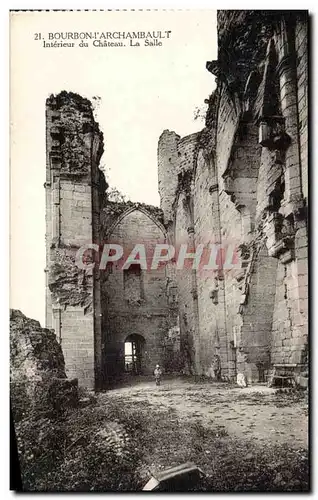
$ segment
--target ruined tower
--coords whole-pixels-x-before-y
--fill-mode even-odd
[[[90,102],[76,94],[61,91],[59,95],[48,97],[46,106],[46,210],[46,326],[54,329],[64,353],[67,376],[78,378],[81,385],[91,388],[97,387],[101,377],[101,318],[99,280],[98,269],[81,269],[76,262],[81,248],[86,245],[99,244],[100,225],[99,216],[106,184],[103,175],[98,166],[103,150],[103,136],[94,119]],[[81,260],[90,258],[89,251],[80,256]]]

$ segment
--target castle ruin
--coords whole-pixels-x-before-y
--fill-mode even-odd
[[[307,268],[308,144],[308,110],[307,11],[218,11],[218,59],[207,63],[207,70],[216,76],[216,89],[209,98],[205,126],[200,132],[182,138],[174,132],[165,130],[160,137],[158,147],[158,175],[161,209],[139,203],[116,203],[108,200],[107,185],[99,164],[103,149],[103,135],[94,119],[90,102],[75,94],[64,92],[47,100],[46,110],[47,148],[46,181],[46,327],[54,329],[63,349],[67,376],[79,378],[80,385],[96,389],[106,387],[109,380],[128,372],[150,374],[158,361],[168,372],[182,372],[234,380],[240,372],[250,381],[265,381],[273,367],[287,367],[297,376],[307,371],[308,355],[308,272]],[[93,243],[100,248],[106,241],[130,247],[141,242],[151,249],[157,244],[170,244],[176,248],[185,243],[195,252],[200,244],[236,248],[232,269],[225,268],[223,259],[212,273],[189,266],[178,269],[174,258],[165,266],[148,271],[135,264],[126,269],[117,262],[100,269],[96,248],[85,258],[93,264],[89,270],[76,266],[76,256],[80,247]]]

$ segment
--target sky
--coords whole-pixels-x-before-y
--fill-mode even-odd
[[[10,238],[11,248],[11,282],[10,307],[19,309],[28,316],[38,320],[44,325],[45,297],[45,167],[45,100],[51,94],[56,94],[63,90],[75,92],[97,103],[95,115],[104,134],[105,151],[101,159],[101,167],[105,168],[108,182],[132,200],[159,206],[157,171],[157,145],[159,136],[164,129],[172,130],[183,136],[199,130],[204,126],[202,121],[194,119],[195,108],[204,108],[204,101],[215,88],[214,78],[205,68],[206,61],[217,58],[216,10],[168,10],[163,11],[47,12],[19,12],[11,14],[10,31],[10,154],[11,174],[10,178],[11,210]],[[49,33],[155,31],[171,31],[170,39],[164,39],[161,47],[130,46],[120,47],[93,47],[90,42],[89,47],[59,48],[43,48],[43,41],[49,41]]]

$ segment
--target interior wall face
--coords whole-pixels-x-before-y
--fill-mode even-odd
[[[171,318],[171,308],[168,301],[167,286],[167,272],[165,266],[160,266],[156,269],[150,269],[155,245],[165,243],[165,235],[157,223],[145,213],[137,209],[123,216],[115,225],[108,236],[107,243],[119,245],[124,249],[123,258],[106,267],[102,283],[103,333],[105,368],[108,374],[121,374],[125,371],[124,356],[124,347],[125,339],[131,335],[140,335],[143,340],[142,360],[141,365],[143,374],[151,374],[158,362],[164,367],[166,354],[165,341],[173,322],[177,317]],[[126,269],[124,264],[136,245],[142,245],[145,251],[147,269],[143,269],[143,263],[138,270],[138,265],[134,264]],[[139,260],[140,254],[135,256]]]
[[[178,138],[178,158],[174,160],[179,177],[174,201],[170,190],[170,209],[175,215],[175,241],[194,242],[194,249],[213,240],[220,245],[225,254],[229,249],[233,254],[232,266],[225,266],[214,273],[184,271],[177,279],[179,302],[181,337],[193,346],[195,373],[212,376],[215,356],[219,357],[223,377],[233,378],[241,371],[251,382],[264,380],[268,371],[275,365],[302,366],[307,351],[308,291],[307,254],[307,95],[307,23],[304,15],[295,13],[294,17],[283,13],[278,21],[251,11],[218,11],[218,60],[207,63],[207,69],[217,77],[217,88],[210,97],[205,128],[194,139]],[[244,39],[239,36],[245,23],[251,23],[259,28],[250,31]],[[189,142],[192,147],[185,152],[181,146]],[[187,178],[192,180],[187,184],[180,181]],[[186,200],[190,200],[189,209]]]
[[[211,159],[205,158],[201,151],[198,155],[193,193],[194,207],[194,232],[196,249],[200,245],[204,245],[204,247],[199,268],[196,274],[197,284],[198,303],[200,350],[200,370],[202,374],[209,375],[213,374],[214,364],[214,356],[218,353],[219,345],[219,336],[222,325],[218,324],[216,311],[217,307],[216,301],[212,297],[217,285],[216,279],[218,274],[216,265],[210,261],[214,251],[211,247],[212,244],[216,249],[219,241],[219,233],[218,208],[216,196],[217,182],[214,163]],[[210,266],[212,269],[204,269],[204,266]]]
[[[107,186],[98,165],[103,149],[103,136],[94,120],[90,102],[74,94],[64,92],[47,100],[46,119],[47,128],[46,189],[46,325],[54,329],[63,349],[68,376],[77,376],[83,385],[92,388],[102,379],[125,373],[125,339],[139,338],[141,372],[150,375],[158,362],[166,371],[190,373],[215,377],[218,365],[223,378],[233,380],[242,372],[251,382],[263,380],[267,372],[276,365],[303,367],[307,361],[308,337],[308,235],[307,231],[308,183],[308,90],[307,19],[305,13],[277,11],[276,19],[259,11],[218,11],[218,59],[207,63],[207,68],[216,78],[216,89],[209,98],[204,130],[182,138],[173,131],[164,130],[158,142],[158,186],[162,208],[140,204],[110,202],[104,192]],[[81,245],[93,242],[115,244],[123,251],[122,257],[103,268],[98,264],[93,271],[81,270],[75,265],[75,256]],[[172,244],[176,255],[169,264],[151,268],[156,244]],[[191,257],[180,262],[179,255],[182,244],[192,254],[203,244],[200,266],[194,266]],[[214,269],[202,269],[210,260],[211,244],[223,253],[223,264],[218,260]],[[126,262],[129,255],[133,259],[131,268]],[[245,30],[246,23],[252,23],[253,29]]]

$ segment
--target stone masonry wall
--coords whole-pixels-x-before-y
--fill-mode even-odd
[[[195,372],[213,376],[215,355],[220,359],[222,376],[232,378],[242,371],[250,381],[265,379],[273,365],[287,365],[301,370],[306,361],[308,312],[307,235],[307,17],[307,12],[267,11],[218,11],[218,61],[207,62],[207,68],[216,78],[217,88],[210,97],[205,129],[195,136],[196,146],[190,137],[179,139],[173,173],[165,167],[165,151],[161,150],[159,169],[166,169],[167,177],[179,175],[174,201],[172,188],[169,193],[169,219],[174,208],[174,243],[185,241],[197,245],[214,240],[225,250],[232,245],[233,267],[222,268],[206,275],[199,271],[191,275],[187,268],[177,280],[178,287],[181,339],[193,344]],[[188,143],[192,145],[185,154],[180,146]],[[160,195],[164,197],[166,186],[161,181]],[[181,320],[187,311],[187,330]]]
[[[138,335],[142,342],[142,372],[151,374],[155,363],[160,362],[167,371],[182,370],[188,373],[233,379],[241,372],[251,381],[265,380],[273,366],[287,365],[299,372],[304,369],[307,361],[308,289],[307,249],[308,163],[308,73],[307,38],[308,16],[306,11],[233,11],[218,11],[218,60],[207,62],[207,69],[215,78],[216,88],[207,100],[208,106],[204,130],[182,138],[174,132],[165,130],[160,137],[158,147],[158,186],[162,208],[131,203],[114,203],[106,199],[106,181],[98,166],[103,150],[103,137],[94,118],[90,102],[75,94],[64,92],[47,100],[46,111],[47,136],[46,193],[46,327],[54,329],[64,353],[66,373],[89,388],[103,386],[108,378],[122,373],[125,369],[124,342],[131,335]],[[132,267],[131,272],[122,269],[122,260],[101,270],[97,261],[102,252],[85,252],[85,264],[96,264],[90,268],[80,269],[75,261],[79,248],[94,243],[102,249],[103,242],[123,245],[125,259],[135,244],[147,244],[148,269]],[[187,252],[195,252],[199,244],[204,244],[203,265],[206,261],[209,244],[219,245],[221,249],[215,269],[206,271],[192,267],[193,259],[186,259],[184,265],[179,265],[178,257],[181,244],[187,244]],[[156,270],[149,269],[153,248],[157,242],[173,244],[176,254],[169,264]]]
[[[184,264],[180,269],[176,268],[176,281],[178,290],[181,349],[184,361],[184,366],[187,373],[194,373],[198,368],[198,359],[200,347],[200,341],[198,337],[198,317],[197,302],[196,279],[196,274],[192,267],[192,260],[185,260]],[[179,250],[181,245],[186,245],[188,253],[194,248],[192,240],[192,233],[193,221],[188,204],[186,195],[182,193],[177,200],[176,208],[175,232],[174,234],[176,251],[179,255]]]
[[[46,205],[47,291],[47,299],[46,322],[47,326],[54,329],[63,351],[67,376],[78,378],[80,384],[90,388],[98,386],[100,375],[100,364],[99,343],[95,341],[99,331],[98,303],[100,299],[96,292],[97,280],[96,271],[79,269],[76,263],[76,254],[82,245],[90,244],[99,240],[99,231],[98,216],[106,184],[102,174],[98,169],[99,160],[103,151],[103,137],[94,119],[90,102],[74,93],[62,92],[58,95],[49,97],[46,105],[47,157],[46,182]]]
[[[173,203],[175,196],[178,182],[176,166],[178,161],[178,144],[180,137],[174,132],[170,132],[169,130],[165,130],[160,136],[158,146],[158,189],[159,191],[161,208],[164,214],[166,224],[170,223],[174,220],[173,207]]]
[[[165,230],[161,223],[140,205],[127,207],[119,217],[113,217],[107,228],[107,235],[105,241],[119,245],[124,248],[124,254],[122,259],[108,265],[104,271],[100,271],[101,277],[103,328],[104,362],[105,370],[109,377],[123,374],[125,369],[124,348],[125,340],[131,335],[141,336],[143,345],[142,353],[141,370],[143,374],[152,374],[156,363],[160,363],[165,370],[173,369],[173,362],[168,347],[169,330],[177,325],[177,315],[174,301],[169,294],[169,271],[166,266],[160,266],[156,269],[150,269],[155,245],[166,241]],[[146,268],[141,263],[140,277],[132,278],[132,287],[127,280],[123,266],[133,248],[141,244],[145,246]],[[178,359],[179,348],[176,344],[176,363]],[[139,254],[136,258],[139,260],[143,256]]]
[[[217,244],[219,241],[219,217],[217,200],[215,200],[215,195],[217,187],[217,180],[215,174],[215,166],[213,160],[207,162],[200,150],[198,155],[195,180],[193,191],[195,245],[203,244],[207,250],[210,244]],[[216,314],[217,305],[212,295],[218,286],[217,279],[218,274],[216,270],[204,270],[201,265],[196,275],[197,279],[198,307],[200,328],[200,362],[202,373],[206,374],[210,374],[213,369],[213,356],[219,354],[220,344],[219,346],[220,336],[224,335],[223,321],[222,323]],[[206,265],[209,258],[209,253],[205,251],[203,260]]]
[[[297,19],[295,31],[295,47],[297,55],[297,95],[299,119],[300,150],[301,154],[302,187],[304,197],[307,198],[308,194],[308,46],[307,48],[308,42],[308,23],[307,19]]]

